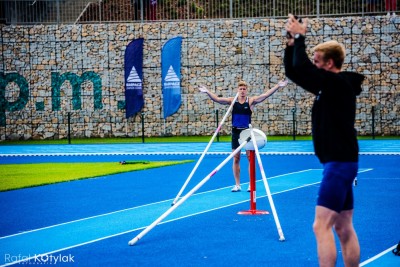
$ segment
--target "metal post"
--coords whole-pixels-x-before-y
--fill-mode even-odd
[[[189,20],[190,18],[190,1],[187,1],[187,18],[185,19]]]
[[[145,21],[144,20],[144,5],[143,0],[140,0],[140,10],[141,22]]]
[[[250,209],[252,210],[256,210],[256,200],[255,196],[256,186],[255,180],[256,176],[255,167],[255,152],[256,151],[252,150],[250,152],[249,150],[250,156],[250,162],[249,160],[250,168]]]
[[[269,214],[269,212],[268,211],[258,210],[256,208],[256,183],[255,158],[255,150],[249,150],[249,156],[250,176],[250,210],[240,211],[237,213],[240,215],[260,215]]]
[[[68,125],[68,136],[67,134],[68,138],[68,144],[71,144],[71,136],[70,131],[71,133],[70,124],[70,120],[71,114],[72,113],[68,112],[68,123],[67,121]]]
[[[102,0],[99,0],[99,4],[98,2],[99,8],[99,19],[101,23],[102,20]]]
[[[276,0],[274,0],[273,3],[273,18],[277,17],[276,16]]]
[[[295,117],[296,112],[296,108],[293,108],[292,111],[292,119],[293,135],[293,141],[297,140],[296,139],[296,117],[295,119],[296,115]]]
[[[216,114],[216,124],[218,128],[219,122],[218,109],[215,110]],[[221,141],[219,139],[219,133],[218,131],[217,138],[217,142]]]
[[[375,140],[375,106],[372,106],[371,110],[372,116],[372,139]]]
[[[230,16],[231,20],[233,17],[233,0],[230,0],[229,3],[229,11],[230,13],[229,12]]]
[[[141,112],[141,116],[142,130],[142,143],[145,143],[144,136],[144,112]]]
[[[58,0],[56,2],[57,21],[58,26],[60,23],[61,25],[60,12],[60,1]]]

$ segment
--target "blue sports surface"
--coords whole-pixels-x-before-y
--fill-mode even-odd
[[[63,162],[116,162],[134,160],[174,160],[193,159],[192,163],[106,176],[90,179],[10,191],[0,193],[0,265],[55,264],[65,266],[318,266],[315,239],[312,230],[315,202],[322,174],[321,165],[313,154],[312,142],[306,141],[269,142],[260,152],[262,167],[256,165],[256,202],[257,210],[269,211],[268,215],[238,215],[239,211],[250,210],[250,193],[246,191],[249,180],[247,169],[248,164],[243,154],[241,159],[242,179],[242,191],[237,193],[230,192],[233,182],[231,160],[219,169],[215,169],[230,155],[230,143],[213,143],[183,193],[182,197],[208,176],[209,180],[184,202],[171,205],[208,143],[121,144],[111,145],[50,145],[0,146],[0,165],[12,163]],[[362,140],[360,144],[360,166],[357,184],[354,188],[355,204],[354,224],[359,238],[361,249],[361,266],[400,266],[400,257],[394,255],[391,251],[400,240],[400,227],[398,198],[400,190],[400,141]],[[162,215],[170,211],[168,215],[132,247],[127,243]],[[266,176],[277,216],[275,220],[262,178],[262,171]],[[281,226],[286,241],[280,242],[277,224]],[[343,266],[339,247],[337,266]]]

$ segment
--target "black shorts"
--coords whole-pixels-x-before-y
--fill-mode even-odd
[[[353,181],[357,175],[358,169],[358,162],[329,162],[324,164],[323,177],[320,187],[317,201],[317,205],[322,206],[335,211],[339,213],[344,210],[352,210],[354,206],[353,191]]]
[[[239,142],[240,134],[243,130],[247,130],[245,129],[240,129],[233,127],[232,128],[232,138],[231,145],[232,149],[235,149],[239,147],[240,146]]]

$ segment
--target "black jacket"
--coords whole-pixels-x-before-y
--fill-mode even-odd
[[[355,130],[356,96],[360,94],[362,81],[364,80],[364,76],[354,72],[345,72],[335,73],[327,71],[323,69],[319,69],[311,62],[306,53],[305,37],[296,38],[294,46],[288,46],[285,50],[284,61],[286,76],[298,85],[315,95],[315,99],[312,109],[312,132],[314,148],[315,152],[321,163],[336,161],[343,162],[357,162],[359,149]]]

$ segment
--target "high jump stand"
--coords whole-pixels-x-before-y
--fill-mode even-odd
[[[243,140],[248,137],[252,137],[251,135],[251,131],[256,133],[254,141],[253,138],[251,143],[246,144],[245,148],[249,155],[249,159],[250,179],[249,183],[250,189],[250,209],[238,212],[239,215],[265,215],[270,213],[268,211],[260,210],[256,210],[256,184],[255,155],[255,147],[260,148],[264,147],[266,140],[266,136],[263,132],[256,129],[252,129],[250,124],[250,129],[243,131],[240,136],[239,143]],[[252,143],[255,142],[256,144]]]
[[[262,131],[252,128],[251,124],[249,124],[249,129],[242,131],[240,135],[239,141],[240,145],[244,140],[248,140],[249,136],[252,142],[246,144],[244,148],[250,151],[250,185],[251,195],[250,210],[244,211],[239,212],[238,214],[250,215],[267,214],[269,213],[265,211],[260,211],[256,209],[255,176],[255,155],[257,159],[262,177],[274,219],[279,236],[279,241],[285,241],[285,238],[279,220],[269,187],[264,170],[261,159],[258,149],[264,147],[266,142],[266,136]]]
[[[253,150],[247,150],[249,151],[249,155],[250,175],[250,208],[249,210],[239,211],[238,214],[241,215],[265,215],[270,213],[267,211],[261,210],[257,210],[256,207],[256,184],[255,180],[256,175],[255,168],[255,151]]]

